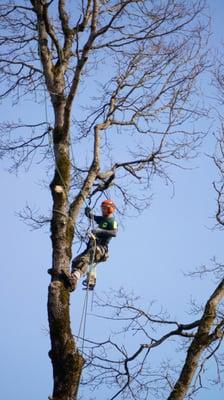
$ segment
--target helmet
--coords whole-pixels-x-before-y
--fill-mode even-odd
[[[109,200],[105,200],[101,203],[101,207],[102,209],[106,209],[108,214],[110,214],[114,212],[115,211],[116,207],[113,201],[108,199]]]

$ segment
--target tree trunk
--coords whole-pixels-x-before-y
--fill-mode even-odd
[[[70,325],[69,302],[70,293],[68,289],[61,278],[61,269],[69,270],[69,266],[71,258],[71,250],[74,233],[74,224],[71,223],[68,210],[68,194],[70,182],[70,164],[69,153],[68,130],[64,128],[63,109],[61,103],[55,111],[55,127],[53,133],[55,160],[55,174],[50,186],[53,200],[53,205],[51,225],[51,236],[53,252],[52,257],[52,277],[48,292],[48,315],[50,331],[51,347],[49,354],[52,362],[54,382],[53,395],[53,400],[75,400],[77,396],[78,390],[84,359],[77,349]]]
[[[53,280],[49,286],[48,297],[48,314],[50,330],[50,334],[52,347],[49,353],[52,362],[54,382],[53,395],[53,400],[75,400],[77,397],[78,390],[82,369],[84,364],[84,360],[78,350],[77,350],[70,326],[69,305],[69,291],[65,288],[63,283],[56,279]]]

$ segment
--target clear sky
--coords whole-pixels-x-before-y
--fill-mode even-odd
[[[209,263],[211,258],[215,256],[222,262],[223,252],[223,233],[210,229],[214,226],[215,198],[212,183],[216,176],[216,171],[211,161],[205,154],[213,151],[214,142],[212,137],[207,137],[202,153],[191,165],[193,170],[176,170],[173,174],[175,185],[175,197],[172,196],[172,188],[164,186],[159,180],[155,182],[153,188],[154,195],[152,206],[139,217],[125,220],[124,228],[120,228],[119,235],[111,244],[109,262],[99,267],[97,286],[96,290],[99,294],[112,288],[123,287],[143,297],[145,305],[153,300],[167,308],[173,317],[185,322],[188,317],[185,313],[189,310],[191,297],[202,303],[206,300],[214,287],[214,282],[206,280],[198,281],[184,277],[183,273],[200,265]],[[1,320],[0,364],[1,374],[1,399],[8,400],[18,398],[24,400],[35,400],[46,399],[52,390],[51,366],[48,358],[49,342],[46,306],[49,277],[45,271],[51,266],[51,249],[48,229],[33,232],[14,214],[24,208],[27,201],[32,205],[46,208],[46,204],[50,206],[50,194],[41,186],[38,165],[26,174],[20,173],[19,177],[6,173],[7,162],[3,162],[0,174],[1,190],[1,207],[0,211],[2,228],[1,241],[2,254],[1,297],[0,310]],[[224,13],[224,4],[222,0],[208,0],[213,17],[212,30],[215,35],[212,40],[217,46],[219,40],[224,39],[223,21]],[[71,299],[71,317],[74,330],[77,334],[77,308],[81,312],[84,296],[80,286]],[[223,393],[214,389],[210,391],[203,391],[198,394],[197,400],[221,400]],[[92,338],[92,327],[95,323],[94,317],[90,315],[87,322],[87,336]],[[1,115],[10,115],[13,110],[6,104],[0,104]],[[96,399],[105,400],[102,393]],[[101,322],[100,329],[106,329]]]

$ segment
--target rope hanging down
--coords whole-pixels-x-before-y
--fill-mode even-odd
[[[77,344],[80,339],[82,339],[82,346],[81,350],[83,354],[85,338],[86,330],[87,311],[88,309],[88,297],[89,291],[87,290],[85,295],[84,300],[82,312],[79,329],[77,337]],[[81,336],[80,337],[83,325],[83,333],[81,338]]]
[[[86,294],[84,298],[84,302],[82,312],[79,329],[77,337],[78,341],[81,337],[80,337],[82,329],[82,324],[83,326],[82,345],[82,352],[83,354],[85,339],[86,332],[87,314],[88,308],[89,290],[89,284],[88,279],[87,277]],[[96,240],[92,238],[93,242],[93,248],[91,256],[91,258],[87,274],[89,274],[92,266],[97,264],[94,263],[96,251]],[[91,310],[92,312],[94,291],[92,291],[92,295]],[[93,219],[92,222],[93,224]]]
[[[82,345],[81,350],[83,355],[84,351],[84,347],[86,335],[87,316],[88,309],[89,293],[89,288],[87,287],[86,293],[84,299],[83,307],[82,312],[79,329],[77,337],[77,344],[80,339],[82,339]],[[92,311],[93,305],[94,290],[93,292],[92,290],[91,312]],[[81,338],[82,325],[83,327],[83,333]]]

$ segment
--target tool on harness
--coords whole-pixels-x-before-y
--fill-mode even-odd
[[[96,283],[96,269],[97,263],[92,263],[94,264],[89,265],[89,267],[86,278],[82,283],[84,287],[83,290],[94,290]]]
[[[84,279],[82,283],[84,287],[83,290],[93,290],[96,284],[96,267],[97,263],[94,262],[96,250],[96,237],[93,233],[92,231],[88,233],[89,238],[90,238],[92,249],[93,249],[92,254],[91,261],[88,267],[88,270],[86,275],[86,279]]]

